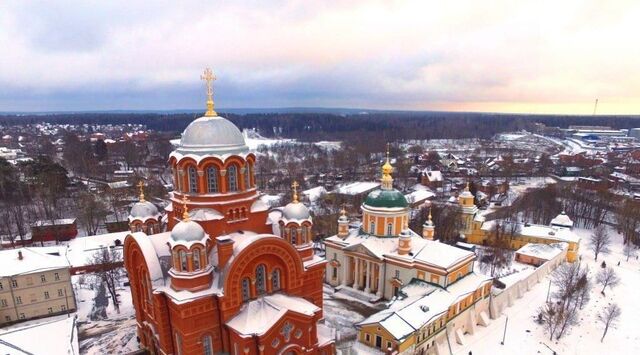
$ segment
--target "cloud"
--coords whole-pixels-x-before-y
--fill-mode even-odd
[[[391,1],[251,1],[223,2],[194,1],[150,3],[118,1],[102,2],[0,2],[0,111],[20,110],[157,109],[194,108],[203,106],[203,85],[198,76],[204,67],[211,66],[217,74],[216,101],[219,107],[344,106],[373,108],[522,111],[582,113],[582,104],[589,108],[597,97],[603,108],[615,113],[640,113],[640,66],[640,50],[636,38],[640,6],[632,1]]]

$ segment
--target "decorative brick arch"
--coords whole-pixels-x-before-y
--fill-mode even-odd
[[[301,346],[296,344],[291,344],[289,345],[288,345],[282,349],[276,354],[281,355],[288,355],[290,352],[297,355],[302,354],[306,353],[305,352]]]
[[[198,168],[204,171],[211,165],[215,166],[218,170],[224,169],[225,164],[221,159],[217,157],[209,156],[199,161]]]
[[[288,290],[301,287],[303,282],[303,266],[301,258],[293,246],[281,238],[274,236],[270,236],[265,238],[259,239],[250,244],[235,257],[227,273],[224,288],[229,298],[230,306],[238,306],[242,303],[241,286],[241,280],[249,275],[252,280],[255,267],[259,264],[266,264],[267,268],[266,273],[268,276],[275,267],[279,267],[281,271],[280,279],[283,280],[281,290],[289,291]]]

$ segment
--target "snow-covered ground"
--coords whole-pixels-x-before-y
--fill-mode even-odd
[[[78,307],[78,336],[81,354],[95,355],[104,354],[126,354],[138,349],[136,337],[136,327],[135,312],[131,298],[130,288],[124,286],[117,289],[120,296],[120,313],[116,312],[110,299],[106,310],[107,318],[103,320],[92,321],[89,316],[94,304],[95,291],[90,288],[89,276],[85,276],[85,283],[81,284],[81,276],[73,276],[73,280]]]
[[[516,300],[513,306],[507,308],[501,317],[492,321],[488,327],[478,327],[476,333],[466,338],[467,345],[452,344],[454,354],[495,354],[552,354],[554,350],[559,354],[640,354],[640,334],[635,325],[640,312],[640,304],[636,301],[637,293],[640,288],[640,262],[633,258],[627,263],[623,254],[622,237],[611,230],[614,242],[609,255],[599,256],[598,262],[594,261],[593,253],[588,249],[588,239],[592,231],[581,229],[575,230],[582,238],[581,249],[581,264],[589,266],[592,280],[595,284],[595,275],[600,269],[600,262],[603,260],[615,269],[622,282],[616,287],[605,291],[606,297],[600,294],[601,286],[594,284],[589,303],[579,312],[579,324],[571,328],[569,333],[558,340],[549,340],[549,336],[544,333],[543,327],[534,321],[539,307],[543,305],[546,299],[550,276],[536,285],[520,299]],[[622,308],[622,314],[616,328],[610,329],[602,343],[600,341],[604,327],[596,318],[598,313],[610,302],[615,302]],[[506,321],[507,323],[505,343],[501,344]]]

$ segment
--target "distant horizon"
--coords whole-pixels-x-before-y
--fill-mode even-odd
[[[390,114],[396,113],[403,114],[437,113],[452,114],[504,115],[519,116],[559,116],[592,117],[605,117],[609,116],[622,117],[640,117],[640,113],[634,114],[609,114],[605,113],[597,114],[555,113],[511,112],[469,111],[443,110],[380,109],[343,107],[277,107],[215,108],[219,114],[229,113],[234,114],[250,114],[293,113],[312,113],[345,114],[353,115],[373,113]],[[94,110],[63,110],[41,111],[0,111],[0,116],[39,115],[72,114],[96,114],[100,113],[123,114],[177,114],[200,113],[204,115],[205,109],[186,109],[116,109]]]

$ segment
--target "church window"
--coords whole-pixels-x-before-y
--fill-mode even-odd
[[[245,190],[246,190],[250,189],[251,185],[250,180],[251,180],[250,175],[251,177],[251,166],[248,162],[246,165],[245,172],[245,176],[244,174],[245,180]]]
[[[257,266],[256,271],[256,291],[258,295],[262,295],[266,293],[266,268],[264,264],[261,264]]]
[[[216,168],[212,166],[207,169],[208,193],[214,193],[218,192],[218,173]]]
[[[392,235],[393,233],[393,225],[392,223],[388,223],[387,226],[387,235]]]
[[[302,242],[303,244],[308,242],[309,235],[308,237],[309,231],[309,227],[305,225],[306,226],[302,226]]]
[[[375,234],[375,223],[376,222],[372,221],[370,223],[370,229],[369,227],[370,231],[369,229],[370,234]]]
[[[227,170],[228,182],[228,191],[234,192],[238,190],[237,168],[235,165],[231,165]]]
[[[276,291],[280,290],[281,285],[280,284],[280,271],[279,269],[275,269],[272,273],[272,291]]]
[[[285,342],[289,342],[291,334],[292,330],[293,332],[294,327],[291,323],[287,322],[286,322],[282,328],[280,332],[281,335],[283,335]]]
[[[150,235],[153,235],[154,233],[154,229],[153,224],[149,223],[147,229],[148,233],[146,234]]]
[[[247,301],[250,297],[250,282],[248,278],[244,278],[242,281],[242,299],[243,301]]]
[[[297,229],[294,227],[290,229],[291,243],[291,244],[296,245],[297,243]]]
[[[193,257],[193,267],[194,271],[196,271],[200,269],[200,249],[196,248],[192,253]]]
[[[212,339],[210,335],[205,335],[202,340],[203,348],[204,355],[213,355],[212,343]]]
[[[192,166],[188,168],[189,186],[189,192],[193,193],[197,192],[197,173],[195,167]]]
[[[187,259],[187,255],[185,251],[183,250],[179,251],[179,252],[181,267],[181,271],[188,271]]]

